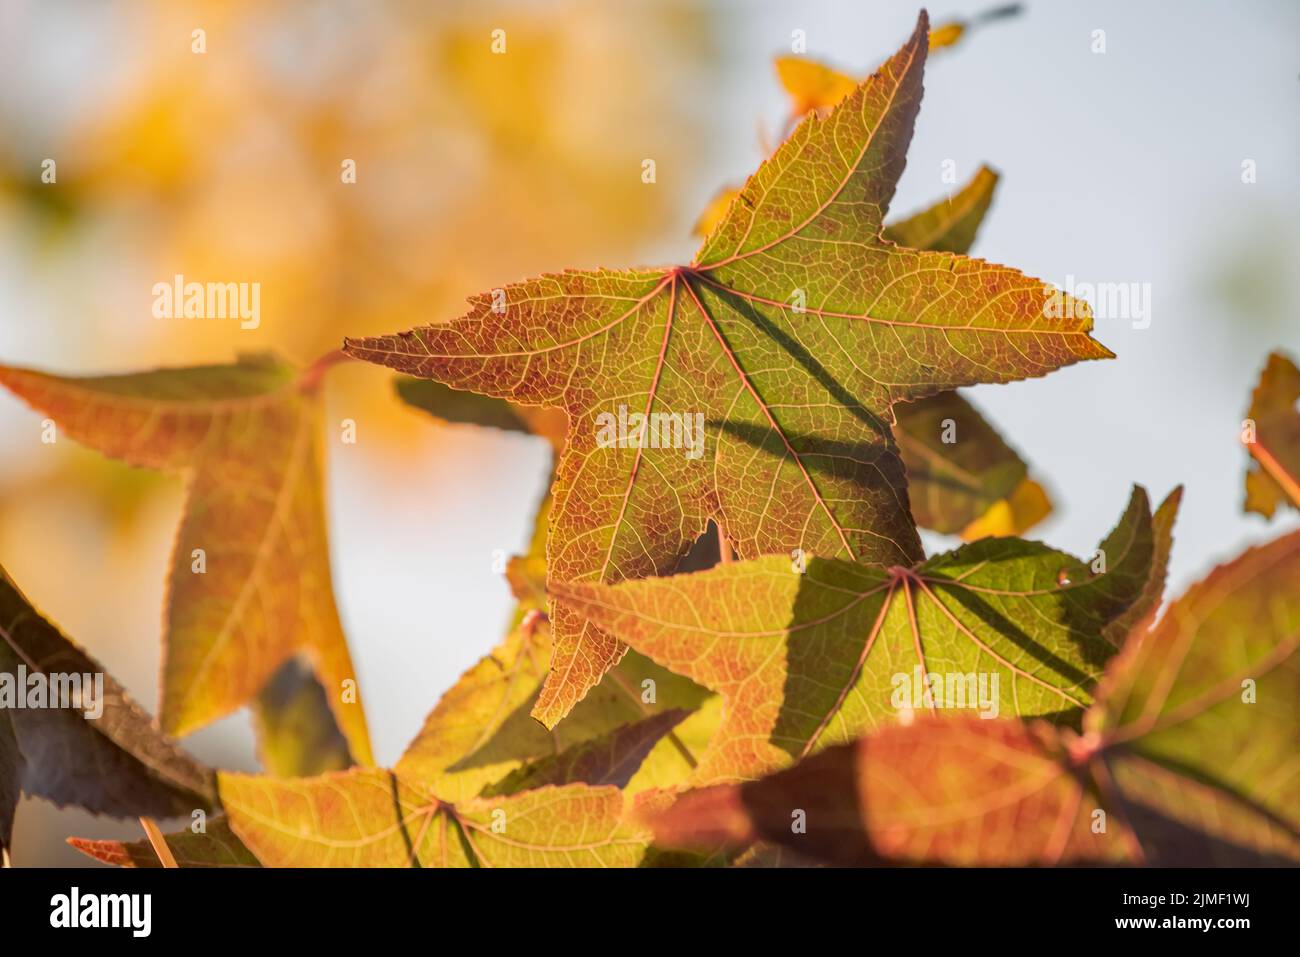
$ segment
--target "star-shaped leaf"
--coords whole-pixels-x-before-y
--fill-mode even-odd
[[[159,732],[150,716],[136,705],[117,682],[99,664],[37,612],[0,567],[0,852],[9,847],[19,793],[116,817],[189,815],[193,809],[210,809],[216,801],[213,773]],[[61,688],[71,695],[67,700],[51,698]]]
[[[1274,352],[1270,356],[1254,393],[1243,431],[1244,444],[1257,466],[1246,473],[1246,509],[1271,518],[1279,505],[1285,503],[1300,510],[1300,374],[1300,369],[1282,352]]]
[[[719,692],[724,700],[724,719],[692,778],[698,784],[749,778],[797,760],[813,751],[937,707],[924,690],[936,677],[948,689],[962,678],[959,705],[989,714],[1068,717],[1091,704],[1096,680],[1115,648],[1109,626],[1141,605],[1147,610],[1160,595],[1151,578],[1163,575],[1168,526],[1178,505],[1177,493],[1169,497],[1154,523],[1145,492],[1137,487],[1120,522],[1088,563],[1038,543],[1013,539],[986,539],[908,568],[885,569],[838,560],[811,559],[802,574],[783,556],[721,566],[706,572],[608,585],[552,582],[553,597],[665,667]]]
[[[945,533],[959,533],[968,540],[991,536],[1021,535],[1051,512],[1052,505],[1043,487],[1028,476],[1025,463],[968,401],[956,392],[950,391],[895,405],[893,434],[907,472],[911,511],[916,524]],[[982,167],[968,184],[957,193],[908,218],[886,226],[883,235],[888,241],[913,248],[966,254],[992,201],[999,176],[988,167]],[[696,226],[711,229],[721,220],[740,189],[724,189],[710,204]]]
[[[759,782],[691,791],[659,816],[657,835],[669,845],[746,844],[756,839],[778,843],[803,854],[844,864],[909,863],[996,865],[1107,863],[1232,866],[1300,863],[1300,709],[1300,533],[1294,533],[1221,566],[1170,606],[1152,630],[1143,621],[1110,665],[1080,734],[1039,722],[925,718],[910,726],[886,727],[856,742],[829,749]],[[807,833],[791,834],[793,810],[803,812]]]
[[[0,383],[53,420],[62,434],[129,464],[185,474],[189,492],[173,553],[166,612],[159,718],[165,731],[184,735],[252,701],[286,661],[300,651],[309,659],[355,761],[372,762],[364,715],[354,691],[355,677],[332,594],[319,446],[318,376],[304,375],[272,356],[245,356],[232,365],[160,370],[129,375],[71,378],[0,366]]]
[[[1051,512],[1051,503],[1041,486],[1029,477],[1026,464],[969,402],[958,393],[950,391],[893,406],[896,422],[893,430],[907,474],[912,515],[918,525],[946,533],[959,533],[968,540],[991,536],[1022,535]],[[985,165],[959,192],[908,218],[887,226],[883,237],[899,245],[940,252],[967,253],[990,206],[998,180],[997,174]]]
[[[393,336],[348,341],[348,353],[414,375],[525,404],[565,408],[570,426],[553,493],[546,561],[550,581],[613,581],[670,573],[712,517],[742,558],[797,549],[864,562],[913,564],[922,554],[908,506],[904,472],[886,422],[891,404],[976,382],[1000,382],[1044,374],[1074,361],[1111,355],[1088,335],[1092,320],[1085,304],[1046,311],[1052,288],[1009,268],[951,254],[905,249],[881,238],[884,217],[903,165],[920,99],[927,26],[924,14],[909,42],[827,118],[809,117],[755,174],[688,268],[569,271],[507,286],[470,300],[472,309],[460,319]],[[555,655],[534,715],[551,727],[620,659],[623,647],[567,608],[554,610]]]

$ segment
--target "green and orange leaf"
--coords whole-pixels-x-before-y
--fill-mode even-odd
[[[850,740],[872,729],[912,720],[922,704],[899,705],[899,679],[938,673],[997,675],[988,706],[996,714],[1074,718],[1093,701],[1096,681],[1115,650],[1109,625],[1134,612],[1145,613],[1157,601],[1169,540],[1159,532],[1173,517],[1178,497],[1171,496],[1154,521],[1145,492],[1137,487],[1119,524],[1102,545],[1097,557],[1085,562],[1036,542],[988,538],[911,566],[886,569],[833,559],[811,558],[802,574],[783,556],[724,565],[706,572],[616,584],[552,583],[552,597],[656,662],[721,694],[724,718],[691,779],[695,785],[747,779],[781,767],[829,745]]]
[[[1028,476],[1027,465],[970,403],[957,392],[949,391],[893,406],[895,422],[892,431],[907,473],[912,515],[917,525],[972,540],[990,536],[1014,536],[1023,534],[1052,512],[1051,502],[1041,485]],[[966,254],[993,199],[998,177],[989,167],[982,167],[968,184],[957,193],[908,218],[885,227],[884,238],[901,246]]]
[[[1027,465],[968,401],[958,393],[950,391],[893,406],[894,434],[907,472],[912,513],[917,525],[945,533],[956,533],[970,541],[986,536],[1021,536],[1051,512],[1051,502],[1041,485],[1028,476]],[[885,227],[884,238],[905,247],[966,254],[990,206],[998,180],[997,174],[985,165],[959,192],[904,220]]]
[[[713,518],[742,558],[797,549],[857,562],[912,565],[922,554],[908,504],[904,469],[888,427],[891,405],[965,385],[1038,376],[1075,361],[1111,355],[1088,335],[1092,318],[1083,303],[1061,311],[1071,319],[1052,318],[1044,308],[1054,290],[1018,271],[953,254],[900,248],[881,237],[885,213],[902,169],[920,99],[927,24],[924,15],[908,44],[826,118],[809,117],[753,176],[689,266],[655,270],[565,272],[519,283],[471,299],[471,310],[460,319],[392,336],[347,341],[349,354],[417,376],[523,404],[564,408],[570,426],[553,491],[547,554],[549,581],[610,582],[669,573]],[[560,606],[554,610],[555,656],[533,714],[553,727],[623,655],[622,644]],[[599,440],[601,416],[618,416],[620,407],[635,415],[703,416],[702,453]]]
[[[668,845],[708,846],[766,840],[826,861],[849,864],[904,863],[995,865],[1109,863],[1234,866],[1300,863],[1300,710],[1300,533],[1294,533],[1223,564],[1169,607],[1153,628],[1147,619],[1133,629],[1121,654],[1112,661],[1079,733],[1040,722],[935,718],[883,729],[757,782],[692,791],[658,816],[657,836]],[[792,835],[789,821],[794,808],[806,814],[807,834]]]

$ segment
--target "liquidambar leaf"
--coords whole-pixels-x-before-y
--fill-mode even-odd
[[[104,668],[39,614],[0,567],[0,851],[9,847],[18,793],[117,817],[185,815],[214,806],[215,796],[213,773],[159,732],[149,715],[137,706]]]
[[[1288,503],[1294,508],[1300,508],[1300,405],[1300,369],[1284,354],[1276,352],[1271,354],[1254,393],[1243,432],[1244,444],[1257,465],[1246,473],[1246,509],[1271,518],[1280,503]]]
[[[989,536],[1021,535],[1051,512],[1051,503],[1040,485],[1027,477],[1027,465],[968,401],[955,392],[946,392],[893,406],[896,424],[893,430],[907,471],[912,514],[917,524],[944,533],[960,533],[967,541]],[[966,254],[992,201],[999,176],[985,165],[961,191],[884,230],[885,238],[902,246]]]
[[[1000,382],[1044,374],[1072,362],[1111,355],[1090,337],[1090,311],[1015,270],[955,255],[905,249],[881,239],[884,216],[903,166],[919,102],[926,47],[925,15],[906,45],[826,119],[809,117],[750,180],[689,267],[625,271],[572,271],[514,284],[471,299],[471,310],[460,319],[398,335],[347,341],[348,353],[417,376],[530,405],[563,407],[570,427],[555,483],[547,550],[549,580],[607,582],[670,573],[712,517],[725,532],[740,558],[802,550],[862,562],[913,564],[923,556],[908,506],[905,477],[884,416],[893,403],[977,382]],[[623,647],[567,610],[555,609],[555,657],[533,714],[553,727],[623,654]]]
[[[300,651],[310,660],[355,760],[367,764],[372,760],[364,715],[357,696],[343,694],[356,680],[332,595],[318,436],[319,405],[314,383],[272,356],[244,356],[234,365],[168,369],[121,376],[70,378],[0,366],[0,383],[56,422],[58,430],[77,441],[133,465],[182,473],[188,478],[188,495],[173,554],[167,601],[160,711],[163,729],[177,736],[187,734],[253,700],[284,661]]]
[[[649,717],[617,727],[605,736],[587,741],[558,755],[535,762],[513,772],[497,784],[485,789],[484,796],[516,793],[545,786],[572,782],[593,785],[611,785],[624,790],[659,741],[687,716],[687,711],[679,709],[659,712]]]
[[[989,536],[1021,536],[1050,513],[1052,505],[1041,485],[1028,477],[1026,464],[967,400],[952,391],[894,405],[894,434],[907,475],[912,514],[916,524],[945,533],[960,533],[967,541]],[[899,245],[935,251],[966,254],[992,201],[999,176],[985,165],[959,192],[908,218],[885,227],[884,238]]]
[[[717,567],[706,572],[611,585],[552,583],[552,596],[663,666],[721,693],[725,717],[691,781],[696,784],[746,779],[801,759],[815,749],[852,739],[870,729],[912,720],[918,712],[949,707],[971,708],[985,715],[1047,716],[1078,711],[1092,703],[1095,681],[1115,649],[1105,628],[1140,602],[1154,602],[1148,582],[1155,570],[1163,576],[1166,541],[1157,537],[1145,491],[1136,487],[1124,516],[1089,564],[1038,543],[1012,539],[986,539],[908,568],[884,569],[837,560],[811,559],[802,575],[782,556]],[[1177,499],[1171,497],[1160,521],[1171,521]]]
[[[983,537],[1022,535],[1050,513],[1052,505],[1043,487],[1028,477],[1026,464],[967,400],[951,391],[894,406],[896,421],[893,431],[907,472],[912,515],[918,525],[973,540]],[[564,413],[559,410],[533,408],[482,395],[458,391],[431,380],[398,377],[396,389],[404,401],[450,424],[471,424],[538,435],[547,439],[558,454],[562,451],[565,431]],[[992,200],[999,176],[986,165],[955,194],[910,217],[885,227],[884,238],[897,244],[925,250],[967,253]],[[514,560],[508,573],[517,597],[529,607],[544,608],[544,589],[538,587],[545,573],[545,556],[535,547],[529,558]],[[740,188],[727,188],[713,199],[695,230],[702,237],[721,221]]]
[[[226,867],[259,867],[259,862],[231,831],[223,815],[207,820],[204,833],[196,833],[189,829],[166,835],[164,840],[180,868]],[[90,857],[103,863],[124,867],[159,868],[163,866],[150,842],[145,840],[131,842],[69,838],[68,844]]]
[[[1230,866],[1300,863],[1300,709],[1300,533],[1294,533],[1220,567],[1167,610],[1153,630],[1141,624],[1109,667],[1080,735],[1037,722],[924,719],[908,727],[885,728],[853,744],[832,748],[760,782],[688,793],[659,819],[658,837],[670,845],[708,846],[764,839],[825,860],[848,864],[925,863],[972,865],[1074,864],[1092,862]],[[796,807],[806,814],[807,834],[791,834],[791,813]]]

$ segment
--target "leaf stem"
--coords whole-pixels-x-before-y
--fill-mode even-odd
[[[1292,477],[1288,473],[1267,448],[1257,442],[1247,446],[1249,453],[1261,466],[1264,470],[1284,491],[1296,507],[1300,509],[1300,484]]]
[[[352,361],[352,357],[340,350],[334,350],[321,356],[301,373],[297,384],[302,392],[313,392],[319,385],[324,373],[334,366],[347,361]]]
[[[150,843],[164,868],[179,868],[176,860],[163,835],[154,820],[149,817],[140,817],[140,822]]]

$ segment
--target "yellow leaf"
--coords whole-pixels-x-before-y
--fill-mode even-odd
[[[929,40],[929,51],[934,51],[938,49],[955,45],[960,39],[966,30],[966,25],[960,21],[952,21],[938,26],[931,32]]]
[[[723,186],[714,196],[702,212],[692,228],[692,235],[702,238],[707,237],[718,223],[722,221],[731,203],[741,191],[739,187],[731,186]]]
[[[782,56],[775,59],[778,78],[791,100],[793,112],[799,116],[813,110],[828,109],[836,105],[856,89],[859,81],[853,77],[820,63],[797,56]]]
[[[979,518],[969,524],[960,534],[965,541],[972,541],[986,537],[1017,536],[1022,534],[1046,517],[1052,510],[1051,500],[1041,485],[1032,479],[1024,478],[1009,496],[995,503]]]

